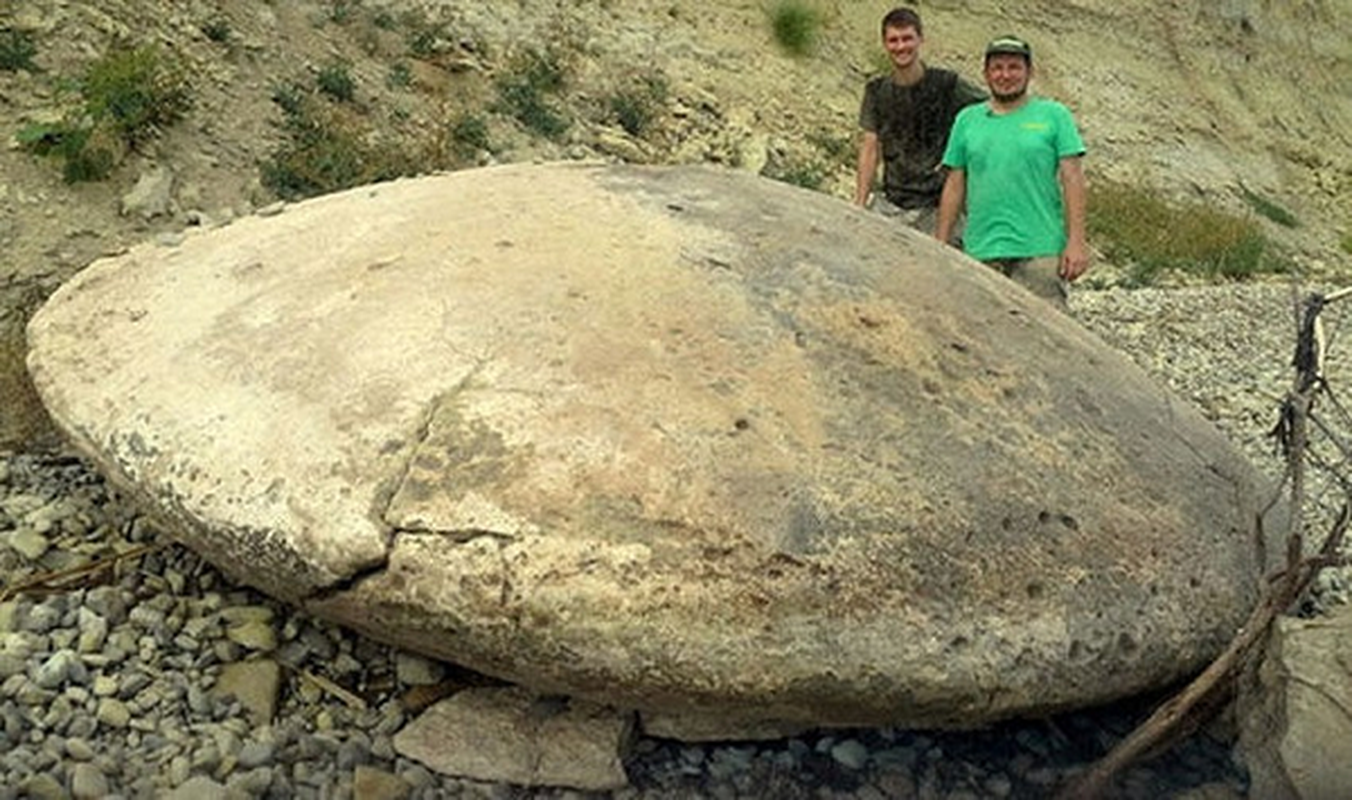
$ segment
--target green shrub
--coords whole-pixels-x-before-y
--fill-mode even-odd
[[[778,0],[770,10],[770,21],[774,39],[788,54],[797,57],[804,56],[811,52],[817,41],[822,23],[822,16],[813,6],[803,0]]]
[[[1166,200],[1156,193],[1145,189],[1115,184],[1094,185],[1090,193],[1087,224],[1088,231],[1109,258],[1126,263],[1130,281],[1138,285],[1152,284],[1163,271],[1173,270],[1200,274],[1210,277],[1241,278],[1262,272],[1280,271],[1284,266],[1270,252],[1269,244],[1253,219],[1232,215],[1199,202],[1177,203]]]
[[[642,135],[649,127],[658,114],[667,97],[669,89],[665,76],[654,72],[633,78],[628,85],[618,91],[608,99],[609,111],[621,128],[631,135],[637,137]]]
[[[106,178],[128,149],[133,149],[185,115],[191,106],[191,94],[180,66],[164,57],[155,46],[132,48],[118,46],[88,67],[82,77],[72,84],[82,100],[79,106],[70,110],[60,122],[30,125],[21,131],[18,139],[23,148],[38,155],[57,157],[63,161],[63,174],[68,183]]]
[[[56,157],[62,161],[63,178],[69,183],[102,180],[109,176],[120,157],[122,148],[114,141],[109,141],[106,129],[99,130],[92,125],[67,120],[53,124],[30,124],[21,129],[16,138],[21,147],[40,156]]]
[[[829,174],[828,168],[817,160],[772,155],[763,172],[766,177],[808,189],[819,190]]]
[[[444,23],[432,21],[422,11],[410,10],[403,14],[401,20],[405,30],[404,39],[409,55],[416,58],[425,59],[437,55],[446,45],[448,37]]]
[[[336,24],[342,25],[352,21],[360,7],[360,0],[329,0],[326,11],[326,16],[328,20]]]
[[[386,83],[389,88],[396,89],[406,89],[412,84],[413,78],[412,72],[408,63],[404,62],[397,62],[390,67],[387,75]]]
[[[273,87],[271,98],[274,103],[279,106],[288,122],[295,120],[302,116],[305,110],[306,90],[298,84],[293,82],[284,82]]]
[[[218,17],[203,23],[200,28],[203,34],[211,41],[222,44],[228,43],[232,36],[232,30],[228,21]]]
[[[397,139],[380,140],[366,121],[350,105],[332,102],[327,94],[318,90],[307,91],[296,83],[285,83],[273,88],[272,99],[284,115],[279,125],[284,139],[260,165],[262,184],[280,197],[293,200],[332,192],[408,175],[439,165],[420,156],[417,146]]]
[[[1257,194],[1241,184],[1241,192],[1245,200],[1253,210],[1262,216],[1277,224],[1290,228],[1298,227],[1299,223],[1296,217],[1291,211],[1269,199]]]
[[[824,154],[830,163],[837,163],[847,166],[855,166],[857,154],[855,142],[852,137],[822,130],[807,133],[806,141]]]
[[[33,62],[37,49],[32,33],[22,29],[2,28],[0,32],[0,70],[14,72],[22,70],[34,73],[39,71]]]
[[[316,82],[320,91],[335,100],[342,102],[351,102],[355,99],[356,83],[351,74],[349,64],[342,62],[334,62],[322,68],[317,75]]]
[[[1340,246],[1343,251],[1352,255],[1352,231],[1343,234],[1340,240]]]
[[[451,126],[451,137],[455,145],[456,154],[463,159],[471,158],[480,151],[488,151],[492,149],[486,122],[480,115],[465,113],[457,117]]]
[[[96,124],[108,120],[129,144],[135,146],[161,129],[181,119],[191,107],[191,95],[181,67],[164,56],[155,45],[127,49],[116,48],[90,66],[80,84],[86,111]]]
[[[554,139],[560,138],[571,126],[571,120],[550,103],[548,96],[559,92],[565,84],[565,72],[559,60],[554,54],[530,50],[512,60],[509,71],[496,80],[497,102],[493,105],[494,110],[510,115],[529,131]]]

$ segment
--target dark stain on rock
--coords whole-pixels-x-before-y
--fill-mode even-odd
[[[501,435],[481,420],[466,418],[453,402],[444,402],[434,410],[425,439],[417,448],[401,491],[412,499],[425,499],[436,494],[456,500],[473,489],[491,486],[502,486],[509,483],[522,455],[508,448]]]

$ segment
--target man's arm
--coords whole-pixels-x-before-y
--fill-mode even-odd
[[[935,237],[945,244],[949,243],[952,230],[965,201],[965,170],[957,168],[950,168],[946,177],[940,199]]]
[[[860,135],[857,167],[855,196],[854,201],[856,205],[863,207],[867,204],[876,174],[880,150],[878,134],[873,131],[863,130]]]
[[[1060,159],[1058,167],[1058,179],[1061,185],[1067,241],[1065,249],[1061,257],[1060,271],[1061,277],[1068,281],[1074,281],[1088,269],[1088,251],[1085,228],[1087,196],[1086,183],[1082,165],[1082,157],[1077,155]]]
[[[990,96],[983,90],[969,82],[965,78],[959,77],[954,92],[955,105],[954,114],[967,106],[987,100]]]

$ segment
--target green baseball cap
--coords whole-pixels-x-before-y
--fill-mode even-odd
[[[987,46],[985,52],[985,58],[998,54],[1012,54],[1022,56],[1031,63],[1032,57],[1031,46],[1025,41],[1015,36],[1007,35],[992,40]]]

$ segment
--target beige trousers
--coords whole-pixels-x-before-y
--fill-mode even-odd
[[[1059,276],[1060,256],[1046,256],[1033,258],[1013,259],[996,259],[983,262],[1020,284],[1035,294],[1051,302],[1063,311],[1068,309],[1068,290],[1066,282]]]

